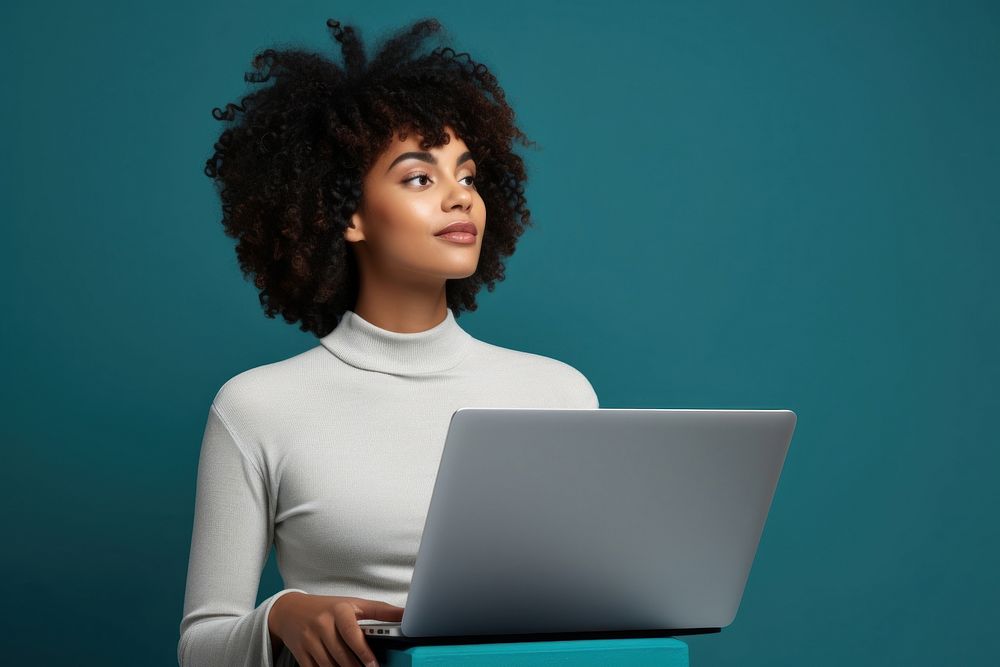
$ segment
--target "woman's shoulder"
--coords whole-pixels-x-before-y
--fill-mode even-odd
[[[323,375],[322,365],[326,358],[315,347],[291,357],[249,368],[232,376],[222,384],[216,393],[212,403],[220,409],[241,410],[255,410],[274,407],[283,403],[294,403],[315,392],[303,391],[310,385],[311,379],[320,379]]]
[[[573,403],[585,407],[598,407],[598,399],[595,391],[587,376],[573,365],[561,359],[541,354],[504,347],[476,339],[476,351],[479,363],[508,371],[521,382],[539,383],[551,387],[562,387],[565,393],[573,399]]]

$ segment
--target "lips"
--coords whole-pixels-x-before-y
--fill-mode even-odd
[[[451,224],[441,230],[434,235],[437,236],[447,233],[456,232],[462,232],[469,233],[473,235],[477,235],[477,229],[472,223],[465,221],[459,221]]]

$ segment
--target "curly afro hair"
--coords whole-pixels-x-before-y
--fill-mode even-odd
[[[319,54],[296,48],[258,51],[244,80],[258,84],[273,78],[275,83],[212,112],[214,118],[228,123],[204,169],[215,182],[221,201],[225,234],[237,240],[236,253],[243,276],[254,281],[267,318],[280,313],[288,323],[300,322],[300,329],[321,337],[333,330],[346,310],[355,308],[360,282],[357,260],[343,234],[361,200],[363,177],[396,135],[417,134],[424,150],[444,145],[447,125],[466,143],[478,162],[476,185],[489,216],[475,273],[463,279],[446,280],[447,304],[457,317],[462,310],[476,311],[476,294],[484,283],[490,293],[504,276],[504,259],[514,253],[517,240],[531,222],[524,195],[525,169],[522,159],[512,151],[515,139],[525,146],[535,145],[514,125],[514,113],[496,79],[485,66],[445,46],[423,56],[414,54],[427,35],[443,29],[437,19],[420,19],[384,41],[369,64],[357,30],[332,19],[326,22],[343,53],[344,68]]]

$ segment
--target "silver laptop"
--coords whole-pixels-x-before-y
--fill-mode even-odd
[[[359,621],[366,635],[415,641],[434,638],[481,640],[485,639],[659,636],[718,631],[732,622],[737,612],[797,418],[791,410],[463,408],[452,414],[401,622]]]

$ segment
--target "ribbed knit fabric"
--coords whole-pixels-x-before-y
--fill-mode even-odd
[[[287,649],[274,661],[266,617],[275,599],[288,592],[359,597],[404,606],[448,425],[453,412],[462,407],[598,408],[598,399],[588,379],[573,367],[556,359],[495,346],[468,335],[448,308],[445,320],[425,332],[401,333],[384,330],[348,310],[336,328],[311,349],[290,358],[244,371],[223,384],[209,408],[198,465],[194,523],[178,652],[181,667],[269,667],[295,664]],[[260,575],[273,543],[284,588],[256,605]]]

